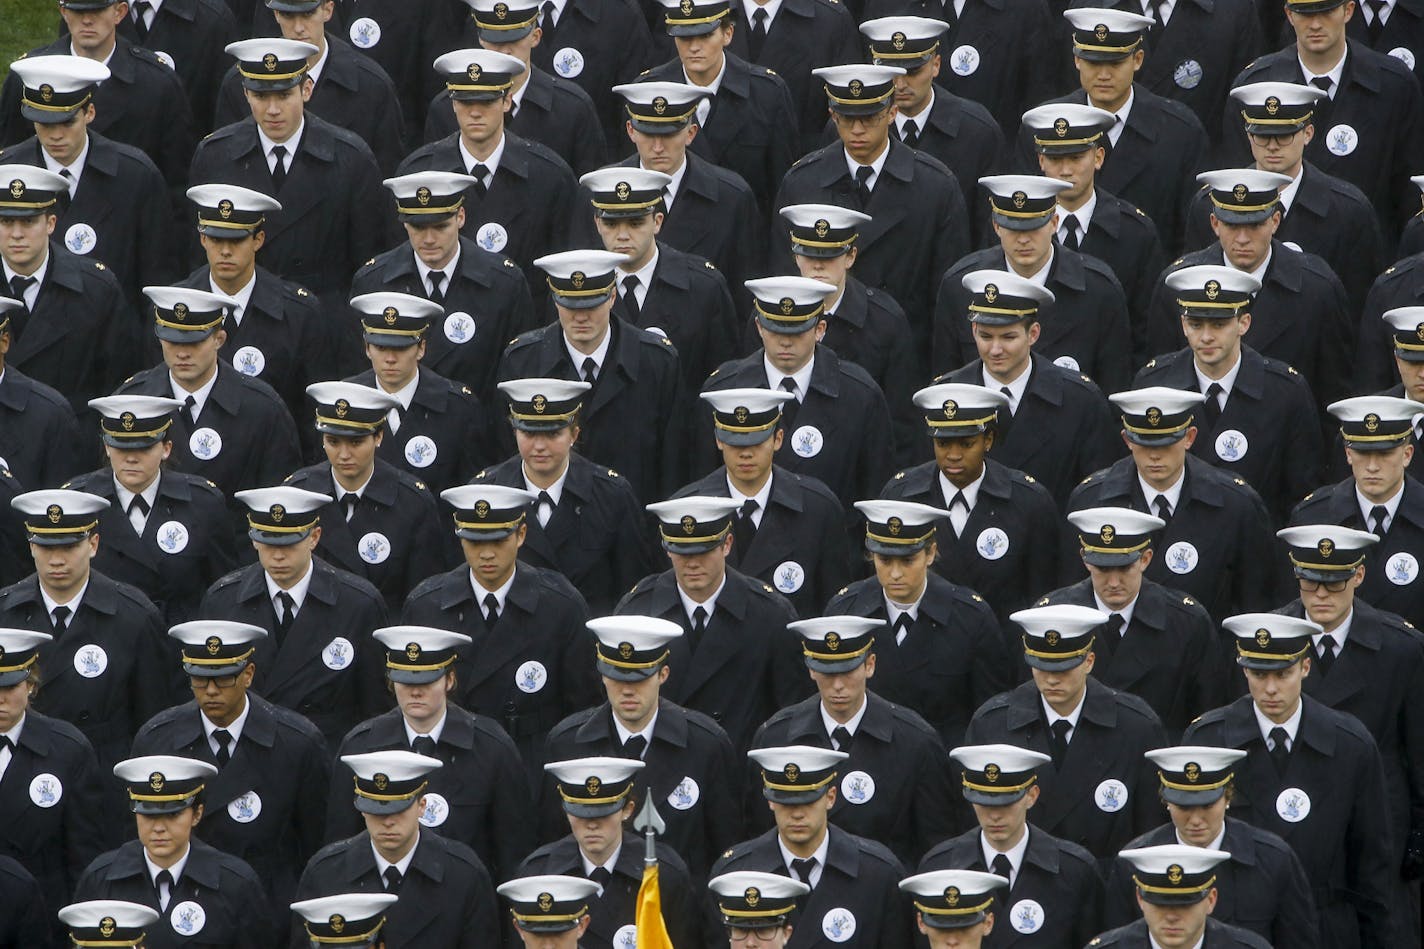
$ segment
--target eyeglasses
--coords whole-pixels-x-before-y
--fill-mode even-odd
[[[784,927],[778,926],[764,929],[747,929],[729,928],[729,941],[734,944],[759,942],[770,943],[775,941],[782,936]]]
[[[1282,147],[1291,145],[1300,131],[1294,131],[1287,134],[1275,135],[1269,135],[1257,133],[1248,133],[1248,138],[1251,144],[1257,147],[1265,148],[1274,143]]]
[[[1350,577],[1339,580],[1325,582],[1303,578],[1298,578],[1299,589],[1306,593],[1316,593],[1322,586],[1328,593],[1340,593],[1345,591],[1349,583]]]
[[[209,683],[215,685],[220,691],[235,687],[238,675],[214,676],[190,676],[190,684],[193,691],[198,692],[205,691]]]

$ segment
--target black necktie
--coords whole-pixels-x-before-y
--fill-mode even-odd
[[[597,364],[592,357],[586,357],[583,362],[581,368],[583,381],[591,385],[595,383],[597,378]]]
[[[1371,508],[1369,518],[1371,532],[1383,538],[1386,528],[1386,523],[1388,519],[1388,509],[1382,505],[1376,505]]]
[[[632,322],[637,323],[641,314],[641,308],[635,292],[640,283],[639,278],[635,275],[629,275],[622,280],[621,287],[621,297],[625,311]]]
[[[796,382],[793,378],[788,376],[782,379],[780,385],[781,389],[792,394],[793,398],[782,404],[782,428],[788,433],[793,433],[795,429],[795,421],[800,405],[799,399],[795,398],[797,389]]]
[[[598,884],[606,889],[612,878],[612,874],[610,870],[602,866],[594,868],[588,875],[588,879]]]
[[[52,612],[52,622],[53,636],[56,638],[60,637],[66,631],[68,618],[71,614],[71,609],[66,606],[56,606]]]
[[[508,130],[512,130],[512,126],[519,108],[519,104],[511,99],[509,110],[505,113],[504,120],[504,127]]]
[[[647,747],[647,739],[641,735],[632,735],[622,746],[622,757],[641,760]]]
[[[1370,45],[1374,46],[1378,41],[1384,25],[1381,16],[1387,6],[1386,0],[1369,0],[1368,4],[1372,10],[1373,16],[1367,28]]]
[[[748,499],[742,506],[733,525],[733,535],[734,539],[732,551],[739,562],[754,539],[757,529],[753,516],[759,505],[755,499]]]
[[[691,654],[695,656],[706,628],[708,613],[704,607],[699,606],[694,609],[692,617],[693,623],[689,638],[689,647]]]
[[[1079,228],[1080,224],[1076,215],[1069,214],[1064,217],[1063,226],[1066,232],[1063,244],[1065,248],[1076,251],[1080,248]]]
[[[1011,862],[1005,854],[1000,853],[995,855],[991,864],[991,868],[992,872],[1007,880],[1011,879],[1012,869]]]
[[[294,621],[296,611],[294,598],[288,593],[283,591],[276,594],[276,599],[280,605],[277,614],[278,647],[290,629]]]
[[[1204,426],[1205,432],[1213,432],[1222,410],[1220,402],[1220,397],[1224,390],[1218,382],[1211,382],[1204,393],[1206,398],[1203,407]]]
[[[1162,16],[1161,3],[1155,2],[1155,0],[1146,0],[1143,5],[1143,15],[1150,17],[1153,21],[1152,33],[1159,33],[1164,27],[1164,22]]]
[[[757,8],[752,15],[752,24],[748,37],[748,45],[749,59],[753,62],[759,63],[761,54],[767,35],[767,13],[763,8]]]
[[[196,400],[194,396],[190,394],[185,397],[183,405],[180,411],[180,415],[186,427],[191,434],[195,427],[195,419],[194,410],[196,406]]]
[[[1124,625],[1124,619],[1120,613],[1111,613],[1108,620],[1104,623],[1095,642],[1095,650],[1100,660],[1110,657],[1121,640],[1121,631]]]
[[[917,147],[919,136],[919,129],[917,123],[912,119],[907,119],[901,130],[901,137],[902,143],[912,148]]]
[[[436,743],[434,739],[428,735],[420,735],[415,738],[411,746],[414,753],[423,755],[429,757],[436,757]]]
[[[854,737],[844,725],[837,725],[832,731],[830,737],[837,751],[845,752],[849,752],[854,741]]]
[[[1008,386],[1001,386],[999,391],[1005,398],[1009,400],[1009,405],[1005,407],[1011,418],[1014,413],[1012,391]]]
[[[359,495],[354,492],[346,492],[341,497],[341,502],[344,512],[344,519],[349,523],[353,518],[359,499]]]
[[[17,275],[11,277],[9,282],[11,290],[11,296],[23,306],[25,312],[29,313],[29,307],[25,300],[25,294],[29,287],[37,283],[37,278],[30,276],[21,276]]]
[[[499,604],[498,599],[494,593],[487,593],[483,601],[485,609],[485,618],[487,626],[491,628],[497,623],[499,616]]]
[[[398,893],[401,887],[403,877],[400,871],[396,866],[393,865],[386,868],[383,874],[385,891],[393,893]]]
[[[950,524],[956,535],[961,537],[963,528],[970,512],[968,503],[962,491],[954,490],[953,497],[948,500],[947,509],[952,515],[957,507],[962,508],[965,515],[964,523],[958,523],[954,517],[950,517]]]
[[[1157,516],[1170,525],[1172,515],[1171,505],[1164,494],[1157,494],[1153,505]]]
[[[274,145],[271,153],[274,159],[271,175],[274,191],[279,191],[284,184],[287,173],[285,158],[288,150],[282,145]]]
[[[226,766],[231,759],[230,745],[232,741],[231,733],[224,729],[216,729],[212,734],[218,745],[218,749],[216,753],[216,760],[219,768]]]
[[[150,510],[150,506],[141,495],[134,495],[126,512],[128,518],[136,533],[142,534]],[[134,516],[136,512],[139,516],[137,522]]]
[[[163,869],[155,876],[154,881],[155,895],[161,911],[166,911],[171,898],[174,879],[170,871]]]
[[[1335,651],[1337,643],[1331,634],[1326,634],[1321,637],[1319,644],[1319,652],[1317,668],[1322,676],[1328,674],[1336,659]]]
[[[1073,725],[1066,719],[1059,719],[1050,725],[1050,753],[1055,769],[1061,769],[1068,747],[1068,736]]]
[[[9,749],[13,756],[14,743],[8,735],[0,734],[0,752]]]
[[[901,612],[892,625],[893,635],[897,645],[901,645],[907,637],[913,622],[909,613],[907,612]]]
[[[147,0],[137,0],[133,6],[135,30],[139,46],[145,45],[150,28],[145,21],[151,5]]]
[[[428,296],[431,301],[443,305],[445,297],[445,293],[442,287],[446,276],[444,272],[432,270],[429,274],[429,280],[431,288]]]
[[[803,859],[793,859],[791,862],[791,868],[797,879],[809,886],[811,885],[811,874],[817,863],[817,859],[814,857]]]
[[[546,525],[557,508],[549,492],[540,490],[536,502],[536,519],[538,519],[540,514],[547,508],[548,514],[541,519],[541,526]]]
[[[1279,776],[1284,777],[1289,759],[1289,751],[1287,747],[1288,734],[1283,727],[1277,726],[1270,729],[1269,736],[1273,746],[1269,753]]]
[[[540,7],[541,12],[540,25],[542,32],[542,44],[549,45],[552,41],[553,33],[557,26],[555,18],[556,7],[552,0],[547,0]]]
[[[469,173],[476,178],[476,184],[472,186],[477,197],[482,198],[488,193],[488,186],[485,179],[489,176],[489,171],[488,167],[481,163],[476,163]]]
[[[859,165],[855,173],[858,194],[863,208],[870,199],[872,189],[869,182],[874,173],[874,168],[870,166]]]
[[[1310,79],[1310,84],[1328,93],[1335,82],[1328,76],[1319,76]]]

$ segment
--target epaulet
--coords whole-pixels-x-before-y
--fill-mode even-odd
[[[616,478],[620,477],[619,473],[613,468],[607,468],[607,475],[611,478]]]
[[[123,384],[126,385],[132,382],[136,376],[135,375],[131,375],[125,379]]]
[[[714,370],[709,374],[708,378],[710,379],[718,375],[720,371],[720,367]]]
[[[1233,477],[1233,482],[1240,486],[1246,486],[1247,482],[1239,477]]]
[[[312,295],[306,288],[298,286],[296,289],[296,295],[299,297],[307,297]]]
[[[1034,605],[1037,606],[1043,606],[1048,605],[1050,601],[1049,597],[1045,595]]]
[[[848,585],[843,587],[837,591],[837,596],[844,595],[848,592],[849,587]]]
[[[508,345],[513,346],[517,344],[522,345],[535,340],[540,330],[530,330],[518,335],[509,341]]]
[[[290,474],[283,479],[283,484],[287,484],[291,482],[295,475],[295,473]]]
[[[460,388],[462,394],[467,395],[473,395],[472,390],[466,385],[461,385]]]
[[[1079,484],[1082,485],[1092,482],[1097,473],[1089,475],[1080,481]]]
[[[1196,601],[1190,596],[1184,596],[1182,601],[1183,605],[1192,606],[1197,605]]]
[[[505,258],[503,261],[503,265],[508,268],[516,268],[517,266],[513,260],[509,258]]]
[[[907,473],[903,470],[896,473],[893,477],[894,480],[900,480],[904,478]]]
[[[1415,629],[1416,627],[1409,621],[1401,618],[1401,622],[1402,622],[1404,626],[1410,629]]]
[[[487,475],[488,469],[482,469],[473,477],[477,479],[485,477]]]
[[[1287,364],[1286,369],[1289,374],[1295,375],[1299,375],[1298,371],[1292,366],[1288,365]]]
[[[1308,494],[1302,499],[1302,503],[1310,500],[1314,497],[1316,492],[1312,491],[1312,492]]]
[[[423,481],[417,480],[415,482],[416,487],[422,490],[428,490],[427,485]]]
[[[764,75],[770,76],[774,77],[778,75],[775,71],[769,68],[763,67],[763,71]]]
[[[670,339],[665,336],[655,334],[664,346],[670,347],[673,345]]]
[[[1134,207],[1135,213],[1145,218],[1147,217],[1146,213],[1142,209],[1138,207]]]
[[[1148,362],[1144,368],[1154,368],[1157,364],[1157,358],[1155,357]]]
[[[970,597],[974,602],[981,603],[985,602],[984,598],[978,593],[971,593]]]
[[[1174,267],[1180,265],[1185,261],[1185,257],[1180,257],[1174,261],[1170,266]]]
[[[710,261],[704,261],[704,265],[706,269],[710,270],[715,271],[717,270],[716,266]]]
[[[210,480],[204,479],[207,485],[215,490],[220,490],[216,484]]]
[[[1094,381],[1087,374],[1079,373],[1080,377],[1082,381],[1091,383]]]
[[[1026,473],[1022,473],[1023,481],[1029,484],[1033,484],[1037,483],[1034,477]]]
[[[362,267],[369,266],[375,263],[376,258],[372,257],[363,264],[361,265]]]
[[[763,582],[762,586],[765,592],[769,593],[773,593],[775,592],[774,588],[770,585]]]
[[[93,261],[94,265],[96,269],[102,271],[106,270],[106,267],[104,263],[99,261]]]
[[[645,69],[637,75],[641,76],[645,76],[651,74],[651,69]]]

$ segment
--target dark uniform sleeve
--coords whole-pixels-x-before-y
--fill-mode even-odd
[[[1154,765],[1139,754],[1139,765],[1130,798],[1133,809],[1133,835],[1143,834],[1163,823],[1169,817],[1159,795],[1160,782]],[[1164,727],[1156,715],[1146,708],[1144,702],[1143,709],[1148,718],[1139,728],[1144,739],[1140,752],[1170,746]],[[1124,712],[1120,707],[1119,713],[1120,719]]]
[[[295,423],[279,398],[272,398],[269,413],[267,436],[259,468],[260,486],[278,485],[302,466],[301,450]]]
[[[1104,266],[1102,276],[1110,290],[1100,297],[1097,321],[1099,328],[1095,357],[1097,364],[1095,380],[1106,395],[1129,389],[1133,369],[1131,347],[1131,333],[1125,294],[1116,277]]]
[[[117,844],[121,832],[119,828],[112,827],[106,818],[112,810],[105,801],[110,795],[93,750],[86,739],[82,756],[72,776],[70,786],[64,790],[72,799],[65,807],[65,817],[63,830],[67,875],[69,880],[79,880],[89,865],[110,846]],[[50,894],[50,899],[63,899],[65,894]]]
[[[496,815],[496,824],[490,829],[489,837],[493,842],[496,870],[507,880],[521,861],[539,844],[535,801],[528,794],[526,772],[517,745],[500,730],[499,750],[482,763],[491,772],[490,784],[494,790],[494,802],[490,810],[491,815]]]
[[[1392,849],[1390,845],[1389,810],[1385,793],[1382,761],[1373,741],[1363,741],[1364,748],[1352,765],[1357,771],[1357,789],[1343,847],[1346,864],[1345,879],[1354,882],[1354,889],[1345,896],[1354,906],[1357,914],[1361,949],[1388,949],[1399,945],[1393,937],[1389,901],[1398,869],[1392,865]]]
[[[915,853],[920,856],[933,845],[956,835],[964,829],[959,823],[964,817],[966,809],[948,752],[938,734],[931,734],[923,753],[917,756],[917,769],[914,779],[914,804],[913,825],[916,838]]]
[[[0,872],[8,878],[0,882],[0,895],[4,895],[4,903],[0,907],[0,940],[11,939],[3,944],[18,947],[42,947],[48,944],[51,938],[50,918],[58,907],[49,907],[41,886],[17,861],[0,868]],[[50,902],[60,899],[57,894],[49,894]]]
[[[172,673],[178,649],[167,636],[167,629],[158,610],[144,598],[138,601],[132,596],[138,592],[130,588],[130,597],[120,594],[121,614],[127,613],[134,632],[135,677],[131,684],[133,691],[130,696],[131,722],[137,727],[165,709],[185,699],[186,682]]]

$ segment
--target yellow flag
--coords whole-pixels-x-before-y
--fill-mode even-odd
[[[637,949],[674,949],[662,915],[658,864],[646,865],[637,898],[635,920]]]

